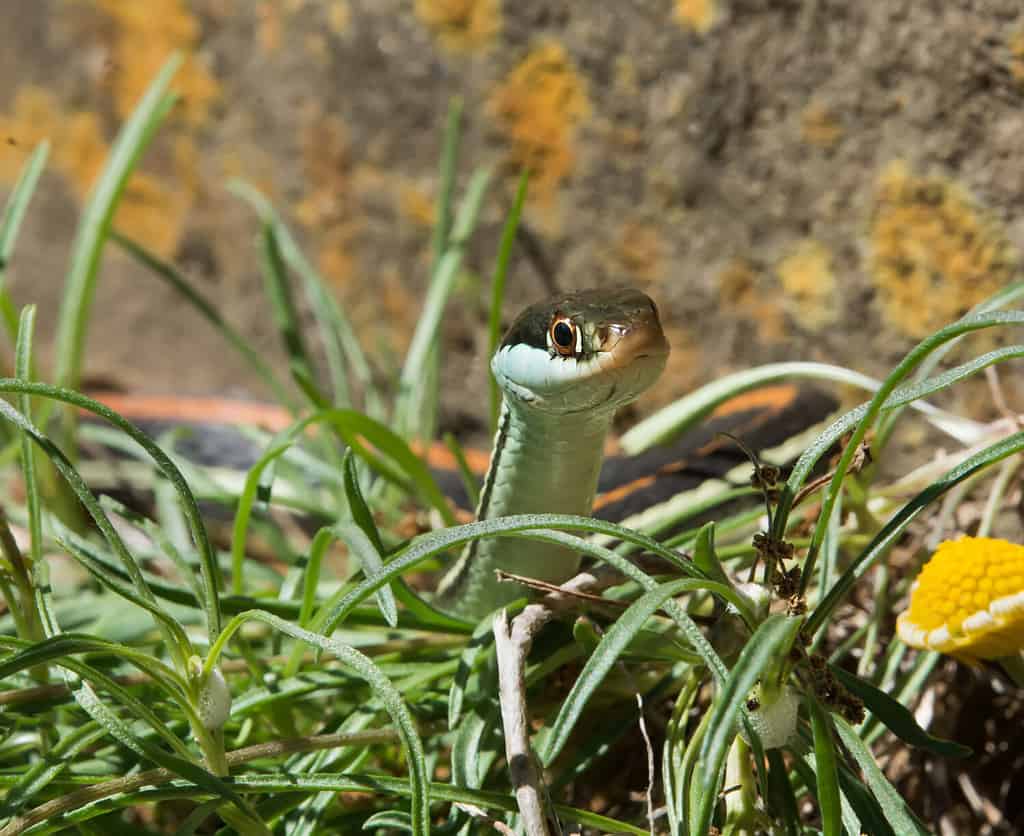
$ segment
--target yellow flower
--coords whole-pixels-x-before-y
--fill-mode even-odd
[[[942,652],[969,663],[1015,655],[1024,647],[1024,546],[993,538],[963,537],[957,540],[942,542],[912,587],[910,608],[898,617],[897,631],[900,638],[910,646]]]

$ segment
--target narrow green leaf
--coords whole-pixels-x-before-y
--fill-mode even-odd
[[[693,564],[698,568],[708,577],[720,583],[731,586],[731,582],[721,565],[715,551],[715,521],[710,521],[701,527],[697,535],[693,550]]]
[[[447,302],[453,290],[466,248],[476,224],[491,175],[489,170],[479,170],[472,176],[453,226],[443,257],[439,260],[432,276],[426,299],[410,344],[399,380],[399,393],[395,411],[394,428],[400,436],[407,438],[417,435],[424,437],[430,436],[417,430],[424,427],[424,407],[426,396],[421,384],[430,377],[427,373],[430,355],[435,346]]]
[[[814,609],[807,621],[806,631],[811,636],[826,622],[829,616],[858,578],[873,562],[884,554],[910,523],[925,508],[957,484],[977,472],[999,461],[1024,449],[1024,432],[1019,432],[1005,438],[965,460],[918,494],[893,515],[863,551],[853,560],[828,593]]]
[[[866,707],[895,735],[910,745],[933,752],[941,756],[958,758],[971,756],[974,752],[970,747],[931,735],[918,724],[911,711],[899,702],[867,681],[850,673],[835,665],[829,665],[830,669],[844,686],[852,693],[864,701]]]
[[[49,141],[43,140],[34,150],[22,168],[9,196],[0,221],[0,308],[3,312],[3,318],[5,326],[12,337],[16,334],[17,323],[14,306],[6,287],[6,273],[12,259],[19,232],[30,202],[46,164],[50,148]]]
[[[55,378],[61,386],[76,388],[79,383],[82,365],[82,356],[101,252],[107,237],[116,206],[131,173],[175,101],[167,93],[172,79],[182,62],[183,56],[175,53],[165,63],[120,131],[101,173],[83,210],[72,249],[71,259],[62,300],[56,337]]]
[[[417,834],[429,834],[429,815],[430,789],[424,752],[413,719],[400,694],[391,682],[368,657],[342,642],[305,630],[262,610],[251,610],[234,617],[208,653],[205,668],[207,674],[217,662],[220,652],[233,633],[249,620],[261,621],[284,634],[335,655],[341,663],[348,666],[367,682],[394,722],[402,741],[409,772],[409,784],[412,800],[412,814],[413,832]]]
[[[562,705],[542,748],[538,754],[543,764],[550,765],[564,748],[587,703],[624,650],[639,633],[651,616],[671,598],[682,593],[703,589],[725,595],[732,595],[732,587],[701,579],[683,579],[664,584],[645,594],[631,605],[611,626],[595,651],[589,658]]]
[[[450,687],[448,698],[448,728],[453,731],[460,722],[468,682],[472,673],[477,667],[482,654],[493,655],[494,648],[492,620],[484,618],[476,625],[470,638],[460,655],[459,665]]]
[[[302,328],[292,296],[291,285],[281,253],[273,222],[264,221],[261,233],[262,260],[266,294],[280,338],[290,365],[294,371],[313,384],[314,378],[314,368],[306,348],[302,333]],[[321,396],[314,399],[314,405],[319,406],[325,399]]]
[[[888,822],[900,836],[910,836],[914,834],[929,834],[928,830],[916,817],[896,790],[888,781],[876,763],[873,754],[865,746],[853,728],[840,717],[833,715],[832,719],[836,730],[842,743],[853,757],[862,772],[865,783],[880,805]]]
[[[349,509],[354,523],[353,527],[341,525],[337,526],[338,532],[359,561],[364,573],[368,576],[376,573],[383,568],[383,554],[385,550],[375,522],[359,486],[356,463],[351,450],[347,450],[343,462],[344,486]],[[393,627],[397,624],[397,611],[394,594],[390,586],[384,586],[377,592],[377,603],[388,624]]]
[[[272,392],[278,401],[294,410],[296,406],[294,397],[278,379],[273,370],[256,348],[219,313],[211,301],[171,264],[163,260],[139,243],[113,229],[108,237],[129,255],[170,286],[192,305],[195,310],[206,320],[243,359]]]
[[[828,714],[814,697],[810,696],[805,701],[809,711],[814,742],[816,789],[819,808],[822,819],[823,836],[842,836],[842,813],[838,781],[837,756],[832,735],[832,728]]]
[[[492,282],[492,292],[489,316],[488,341],[488,357],[492,357],[497,349],[501,334],[501,317],[507,273],[523,208],[526,198],[530,172],[524,170],[521,175],[514,200],[502,231]],[[501,394],[496,379],[489,373],[490,416],[492,433],[497,431]]]
[[[705,833],[710,825],[722,775],[722,768],[732,739],[736,733],[736,723],[747,694],[762,675],[765,669],[787,654],[802,625],[802,619],[776,614],[769,617],[760,625],[744,648],[713,704],[710,725],[701,747],[702,774],[700,780],[701,793],[694,832]]]
[[[219,591],[219,569],[195,498],[181,473],[166,454],[143,432],[114,411],[92,399],[73,391],[40,383],[5,378],[0,380],[0,392],[18,393],[54,399],[90,411],[116,426],[141,446],[154,461],[162,473],[174,486],[180,498],[193,538],[198,550],[207,601],[206,615],[208,631],[212,639],[220,631]],[[30,431],[38,445],[41,437],[45,442],[44,449],[57,465],[57,461],[46,445],[53,449],[60,461],[70,466],[63,454],[58,450],[15,410],[5,409],[3,415],[23,429]],[[84,494],[78,494],[80,499],[93,496],[83,482],[78,486],[84,490]],[[72,478],[82,481],[71,467]],[[61,472],[68,479],[68,472]]]

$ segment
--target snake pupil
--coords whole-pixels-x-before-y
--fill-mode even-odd
[[[568,354],[572,353],[574,349],[575,335],[574,326],[569,322],[563,319],[555,322],[551,329],[551,335],[552,341],[560,354]]]

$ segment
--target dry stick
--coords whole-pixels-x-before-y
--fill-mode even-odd
[[[476,819],[489,826],[504,836],[515,836],[515,831],[504,823],[492,817],[483,809],[475,805],[456,802],[454,806]]]
[[[590,573],[581,573],[545,597],[541,603],[530,604],[509,624],[507,612],[503,610],[495,616],[493,627],[499,675],[499,696],[505,739],[506,758],[511,780],[526,836],[550,836],[549,820],[558,821],[544,808],[547,797],[530,741],[525,691],[525,675],[526,661],[535,636],[557,611],[573,603],[578,593],[599,583],[598,579]]]
[[[168,769],[158,768],[152,770],[86,787],[47,802],[12,820],[0,830],[0,836],[14,836],[37,824],[80,808],[86,805],[111,796],[135,791],[147,786],[156,786],[181,778],[178,774]],[[280,757],[298,753],[346,746],[398,742],[398,735],[394,730],[382,729],[362,732],[321,735],[277,741],[250,746],[227,753],[226,757],[229,767],[262,758]]]

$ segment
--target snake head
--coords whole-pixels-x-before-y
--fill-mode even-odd
[[[540,411],[558,414],[598,409],[613,410],[633,401],[657,379],[664,367],[670,348],[662,329],[655,304],[646,294],[631,288],[583,290],[555,296],[527,307],[512,324],[491,362],[491,369],[506,396]]]

